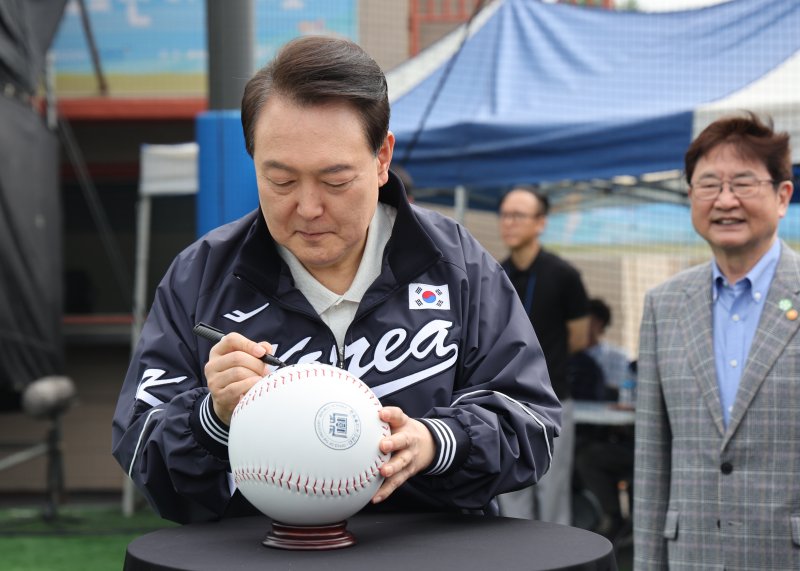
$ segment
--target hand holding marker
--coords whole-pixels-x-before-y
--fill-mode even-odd
[[[201,322],[194,326],[193,333],[198,336],[206,339],[215,343],[219,342],[225,335],[222,331]],[[266,354],[259,358],[266,364],[278,367],[283,367],[287,364],[270,354]]]

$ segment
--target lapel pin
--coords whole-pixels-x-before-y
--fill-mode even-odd
[[[783,311],[787,311],[791,309],[792,309],[792,302],[788,299],[781,299],[778,304],[779,308]]]
[[[785,313],[786,317],[791,321],[795,321],[798,317],[798,311],[794,309],[791,309]]]

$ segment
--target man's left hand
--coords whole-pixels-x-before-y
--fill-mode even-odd
[[[371,501],[377,503],[383,501],[407,480],[430,465],[434,458],[436,447],[432,436],[426,425],[419,421],[408,417],[399,407],[383,407],[379,412],[380,419],[389,424],[392,435],[382,440],[379,445],[381,452],[391,454],[391,459],[381,467],[380,471],[385,480]]]

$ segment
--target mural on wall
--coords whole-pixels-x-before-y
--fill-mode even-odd
[[[102,67],[112,95],[155,93],[190,95],[204,95],[206,90],[205,79],[207,59],[206,42],[205,0],[85,0]],[[254,48],[256,64],[260,66],[271,58],[280,45],[299,35],[318,34],[338,35],[358,41],[358,0],[254,0],[257,44]],[[91,55],[82,25],[78,2],[70,0],[53,45],[57,90],[61,95],[77,95],[91,93],[97,90]]]

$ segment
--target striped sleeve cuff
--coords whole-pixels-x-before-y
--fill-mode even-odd
[[[211,404],[211,397],[209,393],[197,403],[190,417],[190,423],[193,431],[198,442],[211,452],[215,456],[224,459],[228,459],[228,437],[229,427],[222,422],[216,415]]]
[[[436,448],[433,462],[422,475],[437,476],[442,476],[454,471],[460,466],[466,458],[468,447],[468,437],[458,423],[452,419],[430,418],[421,418],[420,421],[424,423],[432,434]]]

